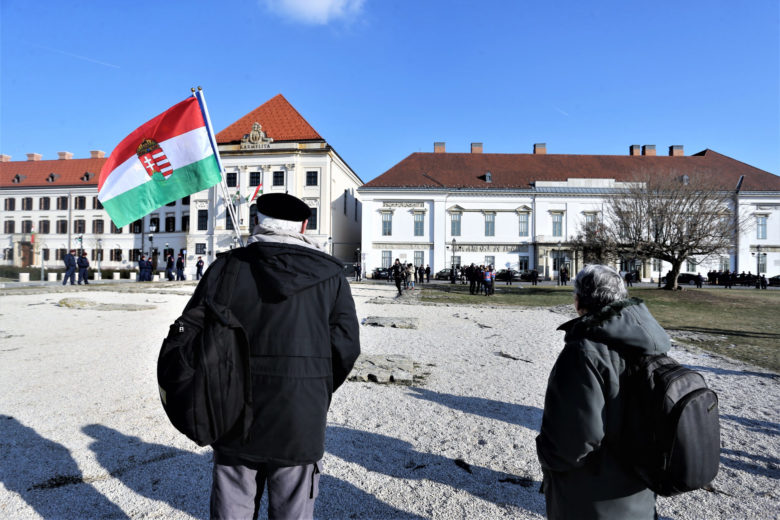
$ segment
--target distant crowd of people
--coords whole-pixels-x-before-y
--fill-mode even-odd
[[[730,270],[718,271],[713,270],[707,273],[707,281],[709,285],[724,285],[725,288],[731,288],[735,285],[754,287],[758,289],[767,289],[768,283],[765,274],[755,275],[748,271],[746,274],[744,271],[738,275],[736,272],[731,272]]]
[[[401,264],[400,259],[396,259],[389,272],[389,280],[394,281],[398,291],[398,296],[402,296],[402,290],[414,290],[417,283],[430,283],[430,266],[423,267],[423,265],[415,266],[411,263],[405,264]]]

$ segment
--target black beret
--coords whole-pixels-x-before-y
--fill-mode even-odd
[[[256,208],[258,212],[269,217],[287,221],[302,222],[311,217],[311,209],[301,200],[291,195],[283,193],[273,193],[260,196],[257,200]]]

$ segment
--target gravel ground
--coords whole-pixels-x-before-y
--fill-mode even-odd
[[[389,284],[353,284],[359,319],[374,316],[419,318],[419,329],[360,326],[364,353],[402,355],[413,359],[427,375],[423,382],[410,386],[349,382],[335,394],[329,418],[324,468],[316,510],[317,518],[544,518],[544,506],[534,440],[540,426],[546,380],[562,344],[563,334],[554,329],[572,316],[568,310],[419,304],[413,295],[395,299]],[[77,298],[98,304],[69,307],[57,305],[66,295],[59,293],[4,295],[0,301],[0,518],[208,518],[211,449],[198,447],[174,430],[163,413],[157,393],[155,367],[161,339],[186,302],[190,285],[171,291],[153,287],[139,292],[79,291]],[[672,356],[702,372],[720,397],[723,464],[711,491],[699,491],[659,501],[659,512],[666,519],[780,519],[780,378],[774,373],[690,348],[674,347]]]

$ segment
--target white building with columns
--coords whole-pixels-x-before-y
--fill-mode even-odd
[[[116,228],[97,199],[97,184],[100,171],[106,160],[105,152],[95,150],[90,158],[74,159],[71,152],[59,152],[59,159],[45,160],[37,153],[27,154],[27,161],[12,161],[10,156],[0,155],[0,206],[3,210],[0,234],[0,266],[61,268],[63,255],[71,248],[87,252],[95,269],[99,258],[102,267],[108,269],[134,269],[141,254],[151,255],[159,270],[164,269],[164,254],[186,253],[188,275],[194,275],[196,258],[201,255],[208,265],[218,252],[236,246],[235,235],[228,217],[222,190],[217,186],[171,203],[122,228]],[[325,249],[346,262],[352,262],[360,243],[361,205],[355,193],[362,181],[338,154],[280,94],[216,134],[225,171],[229,196],[237,202],[240,234],[244,240],[251,234],[250,215],[255,209],[250,200],[262,183],[262,192],[287,192],[304,200],[313,210],[307,232],[325,245]]]
[[[657,156],[653,145],[632,145],[627,156],[567,155],[547,154],[545,144],[535,144],[533,154],[484,154],[482,143],[472,143],[471,153],[447,153],[444,143],[434,143],[434,153],[414,153],[359,189],[363,203],[362,258],[367,276],[375,267],[387,267],[397,258],[406,263],[429,265],[433,272],[459,265],[492,264],[497,268],[536,269],[546,278],[556,278],[560,265],[566,265],[573,274],[584,265],[581,253],[572,247],[572,240],[586,220],[601,218],[606,198],[620,189],[638,173],[704,172],[716,182],[734,187],[741,214],[748,217],[748,228],[736,239],[733,250],[715,258],[693,259],[682,267],[684,272],[701,272],[705,277],[709,270],[756,271],[757,267],[769,276],[780,274],[780,177],[709,150],[685,157],[682,146],[670,146],[668,156]],[[639,266],[620,265],[623,270],[638,266],[642,279],[656,280],[668,270],[668,264],[650,260]],[[743,180],[738,192],[736,187],[741,176]]]

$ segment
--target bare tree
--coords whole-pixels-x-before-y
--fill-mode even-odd
[[[608,198],[602,225],[604,237],[601,242],[613,245],[616,256],[640,260],[654,258],[668,262],[671,266],[665,285],[665,289],[675,289],[682,264],[686,259],[694,257],[701,261],[734,248],[736,232],[744,225],[735,214],[733,189],[712,185],[703,174],[695,173],[684,174],[674,170],[661,173],[640,174],[617,193]]]
[[[582,251],[583,259],[586,264],[609,264],[618,258],[618,247],[614,240],[611,230],[607,229],[601,221],[597,220],[583,223],[580,228],[577,234],[571,242],[573,248]]]

